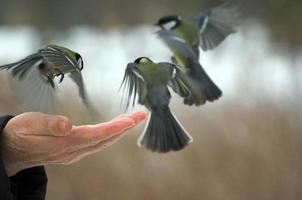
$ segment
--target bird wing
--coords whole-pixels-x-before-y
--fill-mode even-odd
[[[53,111],[54,105],[54,91],[55,93],[54,83],[52,79],[47,79],[43,74],[42,76],[37,66],[39,64],[35,64],[33,67],[29,67],[27,71],[26,76],[23,76],[21,81],[11,78],[10,82],[15,96],[18,103],[27,111],[32,111],[49,112]]]
[[[70,77],[73,81],[78,87],[79,91],[79,94],[84,103],[85,104],[89,103],[87,101],[87,97],[85,88],[81,72],[75,71],[69,74]]]
[[[100,116],[100,114],[96,111],[95,107],[91,104],[87,96],[87,95],[83,79],[81,72],[77,71],[75,71],[69,74],[70,77],[77,86],[79,90],[79,94],[84,104],[88,110],[90,114],[91,114],[96,118]]]
[[[21,80],[27,75],[30,70],[37,62],[41,61],[42,57],[40,54],[36,53],[35,53],[17,62],[1,66],[0,65],[0,70],[5,69],[10,70],[12,71],[10,71],[13,77],[17,77],[20,81]]]
[[[185,78],[186,74],[186,70],[175,64],[164,62],[160,63],[158,63],[164,67],[168,67],[173,70],[172,71],[171,78],[168,84],[179,96],[183,97],[187,97],[191,95],[190,84],[189,86]]]
[[[61,51],[58,50],[54,48],[48,47],[49,48],[42,49],[39,51],[43,57],[45,61],[51,64],[51,66],[53,66],[60,70],[63,74],[74,71],[80,69],[77,63],[70,58]],[[78,70],[79,71],[81,70]]]
[[[143,104],[145,100],[147,94],[147,90],[146,86],[145,81],[137,65],[133,63],[129,63],[126,68],[123,80],[121,84],[120,89],[123,87],[124,92],[122,101],[122,105],[127,109],[129,107],[131,100],[132,102],[132,106],[134,106],[136,102],[136,98],[138,97],[138,103]]]
[[[186,43],[183,39],[179,38],[176,34],[171,31],[165,30],[161,30],[157,32],[157,36],[172,50],[176,51],[177,52],[186,59],[189,59],[198,60],[198,53],[194,52],[194,51],[189,44]]]
[[[193,16],[188,19],[188,22],[199,29],[201,38],[200,44],[201,48],[205,51],[210,50],[218,46],[226,37],[235,32],[236,32],[235,27],[239,25],[239,5],[234,5],[228,2],[221,5],[208,10],[197,15]]]

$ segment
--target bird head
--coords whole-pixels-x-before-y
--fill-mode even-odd
[[[134,62],[134,63],[139,65],[142,64],[146,64],[153,63],[152,60],[146,57],[141,57],[137,58]]]
[[[167,16],[160,18],[156,24],[154,24],[160,27],[165,30],[172,30],[176,28],[181,24],[181,20],[179,16],[177,15],[171,15]]]
[[[77,63],[77,64],[79,67],[79,68],[81,72],[84,67],[83,59],[82,58],[80,54],[76,53],[75,52],[75,56]]]

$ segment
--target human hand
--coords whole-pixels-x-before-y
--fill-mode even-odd
[[[9,177],[15,174],[20,170],[36,166],[51,164],[71,164],[103,148],[112,144],[125,133],[125,131],[134,126],[146,117],[146,112],[134,112],[130,114],[121,115],[108,122],[92,125],[73,126],[70,120],[63,116],[49,115],[37,112],[27,112],[19,115],[13,118],[7,123],[2,135],[2,148],[4,164]]]

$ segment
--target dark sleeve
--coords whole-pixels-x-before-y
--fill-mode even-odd
[[[2,158],[1,135],[2,131],[6,124],[13,116],[7,116],[3,117],[0,117],[0,175],[0,200],[16,200],[20,199],[25,200],[41,200],[45,199],[46,190],[47,182],[47,178],[44,167],[36,167],[23,170],[19,172],[15,175],[11,177],[8,176],[5,170],[4,165]]]

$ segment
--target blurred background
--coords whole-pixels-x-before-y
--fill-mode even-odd
[[[238,29],[238,33],[231,35],[217,49],[201,54],[201,63],[212,78],[223,91],[224,95],[219,101],[200,107],[186,107],[175,94],[171,104],[171,109],[195,139],[184,151],[162,154],[151,153],[136,146],[136,140],[144,127],[144,123],[133,130],[116,144],[71,166],[47,166],[49,181],[47,199],[65,200],[100,199],[112,200],[155,199],[164,199],[247,200],[286,199],[297,200],[302,198],[302,106],[301,102],[302,94],[301,86],[302,38],[302,0],[247,0],[240,1],[242,12],[242,24]],[[102,115],[101,121],[106,121],[123,112],[120,106],[121,95],[118,89],[127,63],[140,56],[147,56],[156,61],[168,61],[170,57],[169,51],[154,35],[155,30],[152,26],[159,17],[169,14],[179,14],[183,16],[190,16],[210,7],[218,5],[224,1],[202,0],[131,0],[127,1],[117,0],[77,0],[54,0],[50,1],[30,0],[23,1],[11,0],[0,0],[0,65],[16,61],[34,52],[48,43],[53,43],[65,46],[78,52],[83,56],[85,64],[83,73],[89,95],[92,101]],[[94,123],[77,97],[77,91],[72,83],[65,79],[60,88],[57,113],[67,115],[77,124]],[[20,113],[24,111],[15,101],[8,79],[7,72],[0,73],[0,115]],[[134,110],[145,109],[138,105]]]

